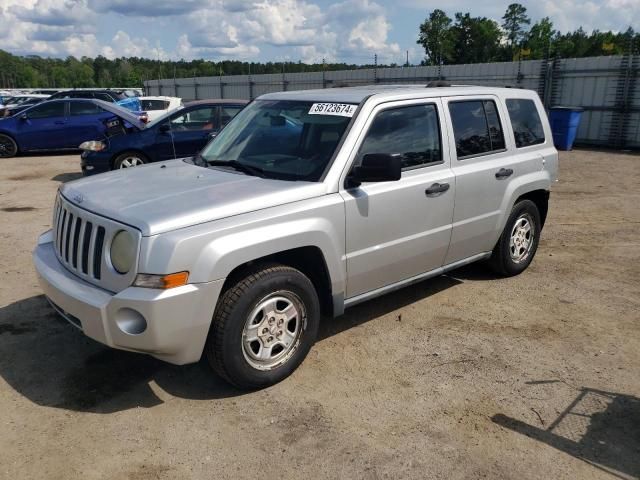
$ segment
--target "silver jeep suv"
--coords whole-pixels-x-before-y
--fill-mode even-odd
[[[432,88],[414,85],[343,88],[266,94],[249,104],[198,156],[98,175],[62,185],[55,201],[52,229],[40,236],[33,258],[43,291],[55,309],[88,336],[114,348],[146,353],[175,364],[195,363],[204,354],[215,371],[240,388],[257,388],[283,380],[302,362],[315,341],[321,314],[340,316],[347,307],[478,260],[486,260],[500,275],[516,275],[526,269],[535,255],[547,211],[550,186],[557,176],[558,159],[543,106],[534,91],[466,86]]]

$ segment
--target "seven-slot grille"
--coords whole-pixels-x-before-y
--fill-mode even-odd
[[[53,224],[54,232],[54,244],[58,258],[69,269],[77,273],[97,280],[101,280],[102,270],[102,258],[106,231],[104,227],[81,217],[76,208],[72,210],[64,206],[62,199],[59,196],[54,212]]]

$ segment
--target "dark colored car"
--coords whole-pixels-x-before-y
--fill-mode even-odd
[[[27,109],[28,108],[41,102],[48,99],[48,97],[44,95],[26,95],[24,96],[20,96],[10,97],[4,106],[0,106],[0,118],[9,117]]]
[[[12,117],[0,119],[0,156],[5,158],[14,156],[20,152],[64,150],[77,150],[83,142],[103,137],[114,121],[121,123],[126,129],[145,126],[135,114],[112,103],[95,100],[66,99],[46,101],[31,107]]]
[[[84,176],[108,171],[114,169],[127,168],[151,162],[187,157],[197,154],[235,115],[241,111],[248,102],[244,100],[226,100],[204,100],[191,102],[180,108],[172,111],[141,128],[121,130],[115,134],[107,133],[104,138],[96,137],[93,142],[82,145],[81,166]]]
[[[92,99],[96,99],[117,104],[122,107],[132,111],[138,112],[142,110],[140,101],[133,91],[125,91],[106,89],[87,90],[83,89],[81,90],[71,90],[61,91],[50,96],[50,99],[64,99],[71,98]]]

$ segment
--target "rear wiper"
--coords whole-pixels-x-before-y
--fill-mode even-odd
[[[264,170],[258,167],[253,166],[242,163],[236,160],[207,160],[208,166],[227,166],[235,169],[249,175],[265,178],[265,174]]]

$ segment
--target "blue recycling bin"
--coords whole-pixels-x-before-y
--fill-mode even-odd
[[[555,147],[560,150],[571,150],[573,146],[582,115],[583,109],[579,107],[553,107],[550,109],[549,118]]]

